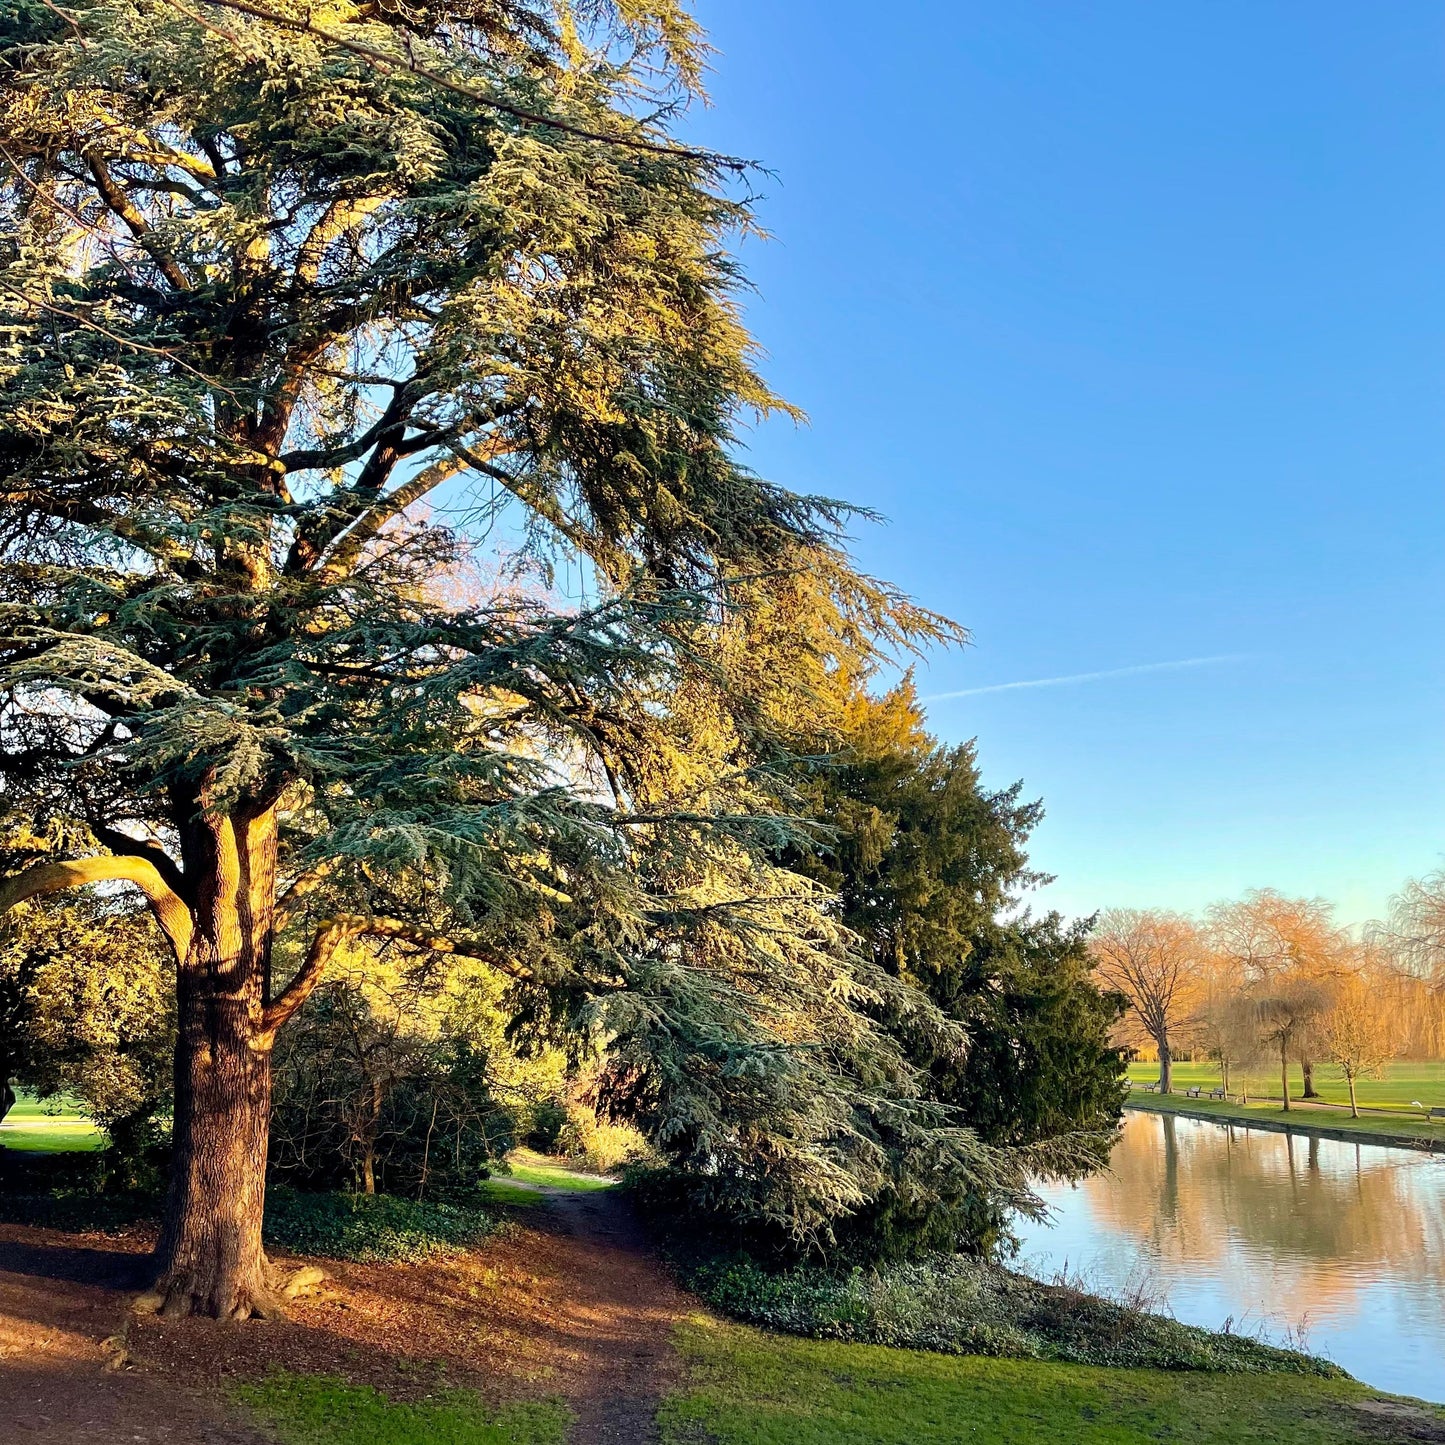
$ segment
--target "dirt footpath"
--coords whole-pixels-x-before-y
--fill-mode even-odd
[[[498,1239],[461,1256],[414,1265],[363,1265],[321,1261],[332,1277],[313,1298],[297,1301],[289,1320],[238,1325],[131,1318],[127,1298],[143,1284],[146,1231],[115,1236],[80,1236],[0,1224],[0,1416],[19,1445],[259,1445],[269,1437],[239,1422],[224,1404],[226,1384],[281,1369],[341,1376],[406,1399],[446,1386],[469,1386],[494,1399],[560,1395],[576,1414],[575,1445],[648,1442],[656,1403],[673,1377],[672,1326],[694,1305],[649,1255],[627,1200],[612,1191],[576,1193],[544,1190],[545,1207],[518,1212],[521,1223]]]

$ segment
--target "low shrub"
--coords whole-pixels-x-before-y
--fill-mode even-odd
[[[565,1159],[577,1169],[609,1176],[621,1167],[650,1158],[650,1152],[644,1136],[634,1127],[602,1120],[586,1105],[573,1105],[568,1108],[565,1121],[559,1130],[553,1152]]]
[[[523,1141],[525,1145],[543,1154],[552,1154],[556,1152],[560,1133],[569,1120],[565,1100],[553,1098],[538,1103],[531,1110],[523,1130]]]
[[[153,1221],[159,1213],[160,1203],[155,1195],[144,1192],[122,1193],[102,1193],[81,1189],[57,1189],[43,1192],[0,1191],[0,1220],[75,1233],[120,1233],[140,1223]]]
[[[715,1308],[744,1322],[784,1333],[956,1354],[1066,1361],[1092,1365],[1231,1372],[1278,1372],[1343,1378],[1344,1372],[1328,1361],[1243,1336],[1206,1330],[1068,1286],[1042,1283],[979,1259],[959,1255],[931,1257],[917,1262],[836,1273],[811,1265],[769,1270],[746,1254],[680,1263],[686,1282]]]
[[[365,1262],[413,1262],[472,1246],[501,1228],[498,1218],[483,1209],[417,1201],[381,1194],[312,1193],[274,1186],[268,1192],[264,1239],[268,1245],[298,1253]]]

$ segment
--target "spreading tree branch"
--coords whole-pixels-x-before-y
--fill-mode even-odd
[[[385,916],[345,914],[323,920],[318,925],[305,960],[288,985],[265,1008],[262,1018],[262,1032],[271,1036],[294,1015],[318,985],[337,948],[348,939],[367,936],[400,940],[435,952],[470,958],[520,979],[529,978],[528,972],[512,962],[499,959],[474,943],[438,935],[420,926]]]
[[[169,940],[178,962],[184,962],[188,952],[192,931],[191,915],[181,897],[172,889],[153,862],[142,857],[103,855],[79,859],[38,863],[0,882],[0,916],[30,898],[99,882],[122,881],[135,885],[146,895],[154,915]]]
[[[524,123],[544,127],[578,138],[674,158],[701,162],[740,172],[750,169],[752,163],[705,150],[683,147],[652,140],[593,131],[558,118],[513,105],[480,88],[456,80],[419,62],[411,53],[391,55],[318,24],[308,18],[291,17],[245,0],[200,0],[204,3],[244,14],[294,32],[307,34],[350,52],[386,73],[406,72]],[[173,0],[169,0],[173,8],[233,41],[239,39],[211,25]]]

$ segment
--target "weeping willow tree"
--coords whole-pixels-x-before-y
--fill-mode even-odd
[[[173,1165],[149,1305],[236,1319],[276,1309],[276,1284],[260,1245],[273,1043],[345,944],[399,950],[415,969],[452,954],[482,961],[508,979],[516,1021],[569,1030],[608,1049],[610,1098],[722,1206],[809,1238],[868,1200],[906,1157],[917,1184],[962,1171],[1006,1196],[1026,1198],[1022,1161],[984,1148],[930,1109],[884,1021],[904,1016],[948,1046],[949,1024],[856,953],[824,890],[773,864],[791,828],[768,776],[788,738],[787,700],[844,648],[909,642],[940,627],[852,569],[837,540],[843,509],[766,484],[738,465],[732,443],[741,420],[781,406],[758,376],[736,308],[728,237],[751,223],[732,162],[674,144],[666,122],[698,89],[700,38],[672,0],[301,3],[297,0],[17,0],[0,16],[0,475],[0,763],[6,806],[46,848],[12,860],[0,907],[78,886],[139,889],[173,954],[178,1022]],[[547,564],[565,556],[586,576],[583,601],[561,606],[554,591],[463,586],[475,552],[500,546]],[[770,609],[775,646],[762,665],[749,616]],[[779,607],[808,593],[827,606],[778,628]]]

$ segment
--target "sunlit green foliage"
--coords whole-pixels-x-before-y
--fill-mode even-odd
[[[169,1097],[174,1021],[164,943],[149,915],[117,900],[76,895],[39,901],[12,912],[0,924],[0,1027],[4,1032],[0,1055],[0,1080],[17,1075],[44,1100],[62,1095],[111,1137],[113,1166],[124,1174],[141,1166],[140,1156],[155,1141]]]
[[[424,956],[403,967],[397,959],[354,948],[334,963],[330,974],[277,1045],[270,1159],[273,1176],[306,1187],[380,1191],[432,1199],[464,1198],[526,1130],[536,1109],[559,1092],[564,1085],[565,1059],[557,1048],[542,1048],[521,1057],[509,1042],[504,982],[493,969],[474,961],[455,961],[443,969]]]
[[[901,1033],[948,1054],[962,1036],[925,996],[858,952],[826,889],[778,862],[799,835],[778,782],[787,749],[815,734],[815,695],[851,660],[950,631],[852,567],[839,541],[846,508],[767,484],[738,463],[738,427],[781,405],[755,371],[729,246],[752,222],[731,164],[672,144],[667,119],[695,94],[701,54],[694,26],[670,0],[595,5],[266,3],[81,0],[67,8],[12,7],[1,41],[0,466],[0,764],[8,802],[52,839],[48,858],[117,857],[141,866],[189,978],[245,1001],[249,1049],[265,1049],[344,943],[365,936],[405,958],[448,951],[480,960],[506,978],[512,1027],[606,1059],[604,1105],[642,1124],[656,1150],[722,1210],[813,1241],[908,1175],[917,1203],[956,1194],[1027,1200],[1026,1160],[993,1149],[929,1104]]]

